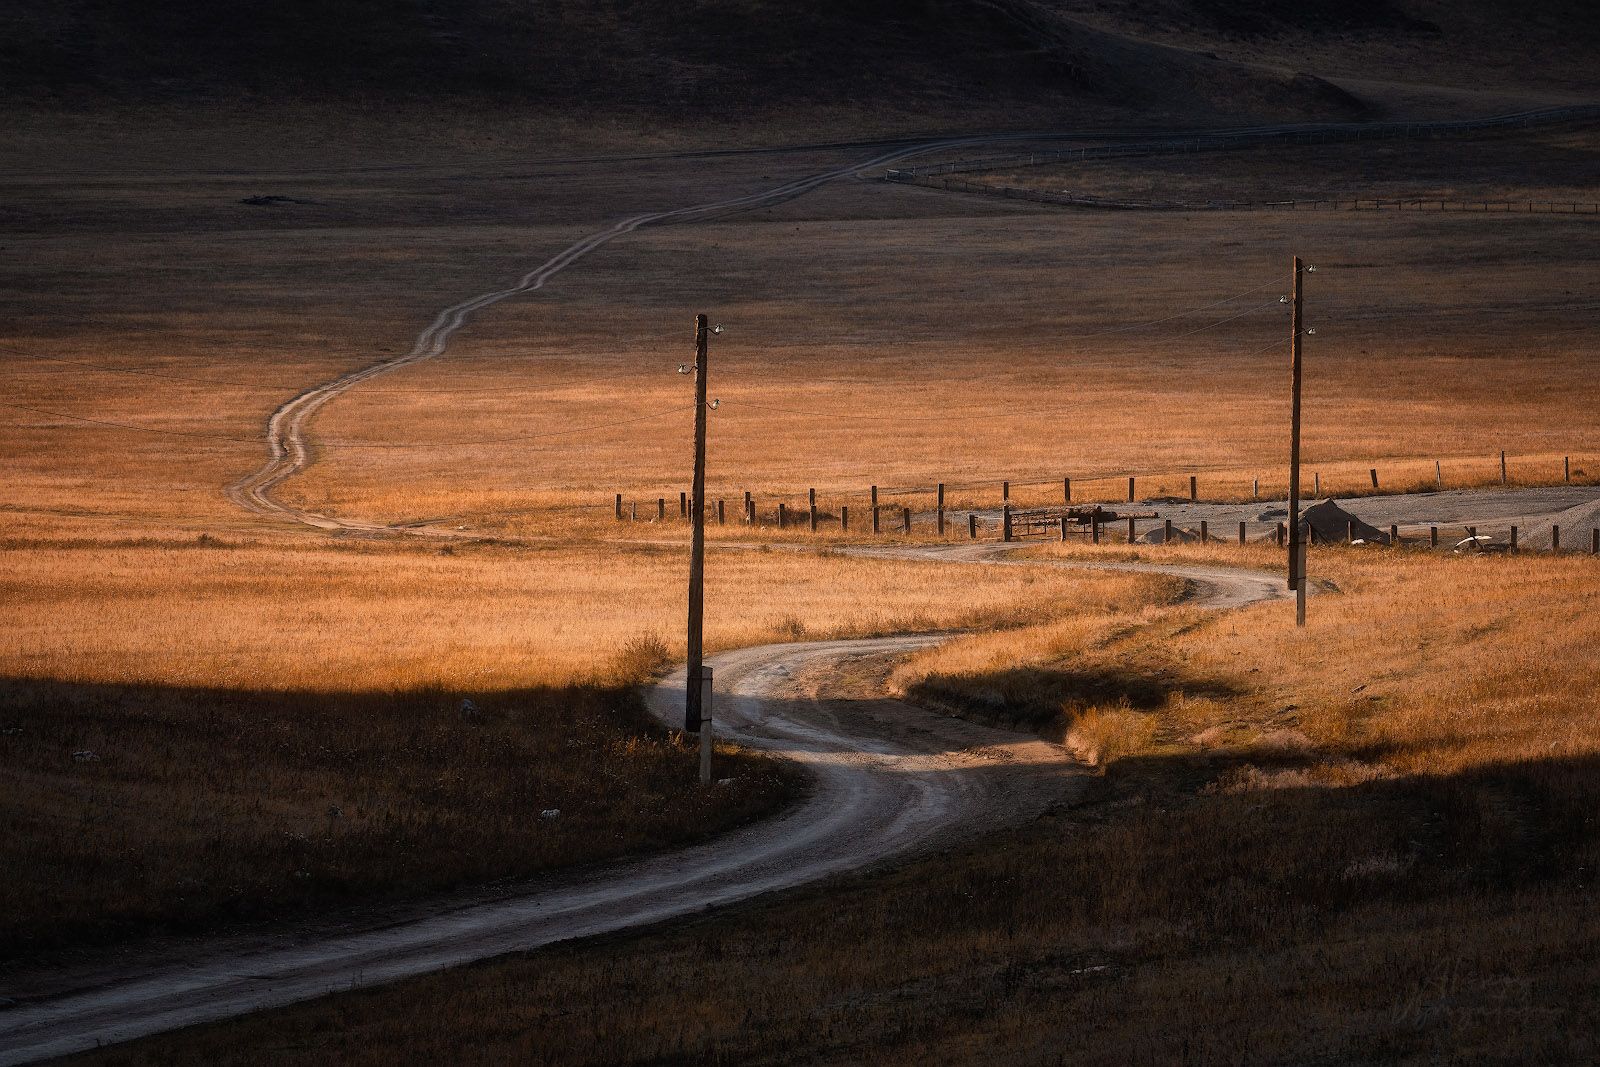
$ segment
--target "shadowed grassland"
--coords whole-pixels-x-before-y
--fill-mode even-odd
[[[678,845],[747,820],[780,805],[795,782],[775,762],[753,755],[724,752],[727,786],[705,791],[695,784],[695,746],[649,725],[633,689],[596,684],[482,694],[464,711],[460,694],[443,690],[394,693],[268,692],[57,683],[9,678],[0,683],[9,830],[0,857],[7,870],[0,953],[11,959],[158,932],[185,932],[362,901],[390,900]]]
[[[1584,1061],[1600,1049],[1590,998],[1597,975],[1592,873],[1600,859],[1594,642],[1600,578],[1590,561],[1541,558],[1440,559],[1323,550],[1317,564],[1342,590],[1315,598],[1307,632],[1295,634],[1281,602],[1218,616],[1106,611],[998,637],[974,635],[912,658],[898,676],[911,691],[936,684],[949,701],[999,689],[1022,717],[1096,746],[1106,774],[1086,804],[889,874],[857,879],[686,927],[543,952],[107,1052],[93,1062],[372,1063],[404,1053],[474,1063],[830,1062],[967,1063]]]
[[[1600,200],[1600,187],[1595,177],[1600,156],[1600,126],[1588,125],[1425,141],[1383,141],[1313,146],[1290,146],[1195,155],[1055,164],[979,173],[972,178],[984,184],[1045,190],[1099,198],[1187,202],[1398,198],[1455,201],[1552,201],[1592,203]]]

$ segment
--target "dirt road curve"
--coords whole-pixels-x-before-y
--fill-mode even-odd
[[[865,867],[972,832],[1021,821],[1074,794],[1086,770],[1064,750],[1035,738],[945,717],[839,685],[843,668],[946,640],[938,634],[764,646],[714,656],[718,734],[798,762],[814,776],[816,785],[803,801],[780,816],[680,852],[611,865],[574,880],[434,906],[398,922],[393,917],[331,937],[291,936],[241,952],[237,947],[197,944],[160,960],[127,961],[52,982],[61,991],[41,998],[21,976],[4,992],[18,1002],[0,1012],[0,1064],[25,1063],[316,997],[331,991],[378,984],[491,956],[655,922]],[[1214,568],[1119,564],[1117,568],[1174,574],[1191,579],[1192,602],[1221,609],[1283,595],[1276,576]],[[883,553],[929,560],[996,563],[1004,545],[886,548]],[[668,725],[682,722],[682,670],[650,693],[651,709]]]

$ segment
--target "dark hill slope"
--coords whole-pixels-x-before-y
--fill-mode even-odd
[[[1545,89],[1580,96],[1600,96],[1600,4],[1592,0],[1044,0],[1052,9],[1108,31],[1185,48],[1200,49],[1245,62],[1286,62],[1324,74],[1454,86],[1462,89],[1499,88]]]
[[[1347,115],[1359,110],[1352,99],[1313,79],[1245,65],[1085,26],[1059,5],[1026,0],[566,0],[5,0],[0,5],[0,89],[16,98],[58,102],[212,97],[322,98],[355,94],[368,99],[492,97],[563,107],[627,107],[700,114],[816,104],[958,105],[963,102],[1087,100],[1159,111]]]

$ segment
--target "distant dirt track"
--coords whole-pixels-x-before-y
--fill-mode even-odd
[[[281,501],[273,494],[284,482],[307,469],[314,460],[308,438],[311,421],[326,404],[356,386],[394,370],[443,355],[452,337],[475,313],[514,296],[542,288],[547,281],[601,247],[641,227],[670,223],[702,221],[729,213],[786,202],[836,180],[857,177],[872,169],[931,152],[1020,140],[1069,139],[1084,136],[1077,132],[1019,134],[1013,132],[976,134],[903,145],[860,162],[785,183],[769,190],[688,207],[628,217],[571,245],[506,288],[475,295],[445,309],[419,334],[410,351],[308,388],[272,412],[264,432],[270,456],[262,466],[226,488],[228,498],[243,509],[264,516],[294,520],[323,530],[374,533],[403,532],[398,528],[376,522],[312,512]],[[1306,124],[1283,124],[1228,130],[1231,135],[1269,136],[1307,129]],[[1097,131],[1096,137],[1115,139],[1138,131]],[[1336,130],[1361,124],[1317,124],[1317,130]],[[1154,141],[1181,140],[1194,134],[1155,136]]]
[[[552,277],[609,242],[646,225],[693,221],[724,213],[780,203],[802,195],[822,185],[918,154],[1009,138],[1014,134],[935,141],[902,148],[835,170],[793,181],[766,191],[668,211],[632,216],[573,244],[508,287],[478,295],[444,309],[418,337],[410,351],[307,389],[273,411],[265,430],[270,457],[264,465],[226,488],[228,498],[244,509],[260,515],[292,519],[321,529],[378,532],[393,529],[383,524],[314,513],[279,501],[272,491],[313,463],[307,436],[311,420],[329,402],[358,385],[397,369],[443,355],[452,336],[478,311],[517,295],[539,289]]]
[[[729,652],[709,658],[716,672],[715,720],[718,737],[795,761],[809,771],[815,783],[803,800],[780,815],[685,850],[608,865],[587,875],[419,908],[408,917],[387,916],[333,936],[282,934],[266,945],[197,944],[183,948],[179,959],[118,962],[55,984],[61,992],[22,1001],[0,1012],[0,1064],[26,1063],[317,997],[336,990],[380,984],[497,955],[649,924],[863,868],[972,833],[1014,825],[1077,793],[1087,769],[1059,745],[857,693],[838,696],[836,678],[854,663],[937,644],[949,635],[903,635],[880,638],[772,645]],[[1176,575],[1189,581],[1188,603],[1221,610],[1284,596],[1278,576],[1209,566],[1166,566],[1127,563],[1105,565],[1118,570]],[[998,563],[1009,546],[991,544],[855,549],[858,554],[971,563]],[[684,673],[681,669],[649,693],[651,711],[667,725],[681,725]]]

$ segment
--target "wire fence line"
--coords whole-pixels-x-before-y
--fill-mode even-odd
[[[1063,162],[1185,154],[1246,149],[1264,146],[1326,144],[1373,140],[1433,139],[1498,129],[1522,128],[1600,119],[1600,103],[1548,108],[1491,118],[1426,122],[1386,122],[1315,125],[1218,133],[1201,137],[1094,146],[963,160],[891,169],[885,174],[889,181],[912,182],[919,178],[965,172],[979,172]]]
[[[1196,211],[1418,211],[1461,214],[1544,214],[1600,217],[1600,202],[1529,200],[1450,200],[1438,198],[1368,198],[1186,201],[1096,197],[1024,187],[999,185],[953,177],[919,177],[908,183],[929,188],[1088,209],[1191,212]]]

